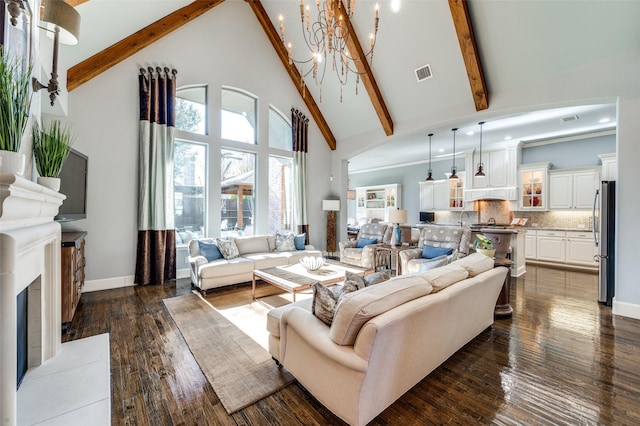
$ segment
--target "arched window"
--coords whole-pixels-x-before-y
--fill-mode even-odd
[[[226,88],[222,88],[221,95],[221,139],[228,140],[252,144],[256,144],[256,130],[257,116],[256,109],[257,99],[246,93],[236,89]]]
[[[207,134],[206,116],[207,104],[207,87],[203,85],[201,86],[189,86],[176,89],[176,121],[175,125],[176,129],[192,133],[203,135]]]

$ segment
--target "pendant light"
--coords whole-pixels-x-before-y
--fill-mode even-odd
[[[475,178],[485,178],[486,176],[483,170],[482,155],[482,126],[486,122],[482,121],[478,123],[480,127],[480,140],[479,157],[479,161],[476,174],[475,173]]]
[[[458,128],[454,128],[452,129],[453,133],[453,163],[451,169],[451,174],[448,178],[452,180],[457,180],[458,178],[457,173],[456,175],[457,169],[455,163],[455,135]]]
[[[434,179],[432,175],[431,160],[431,153],[432,139],[433,133],[431,133],[428,135],[429,139],[429,164],[428,175],[426,179],[424,180],[429,181],[434,181]]]

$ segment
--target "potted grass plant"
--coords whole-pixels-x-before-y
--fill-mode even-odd
[[[25,156],[20,152],[21,142],[28,120],[31,102],[31,94],[29,89],[31,72],[31,66],[23,71],[21,63],[13,58],[0,45],[0,167],[0,171],[23,175],[25,165]]]
[[[67,157],[74,138],[73,134],[68,126],[63,126],[58,120],[54,120],[47,126],[41,126],[36,123],[33,128],[33,152],[37,171],[39,175],[37,182],[42,185],[58,191],[60,187],[60,181],[58,176]]]
[[[494,257],[495,253],[495,249],[493,247],[493,241],[489,238],[481,234],[477,234],[476,237],[477,238],[474,242],[473,246],[476,252],[481,253],[489,257]]]

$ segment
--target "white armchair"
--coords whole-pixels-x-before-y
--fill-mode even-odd
[[[450,248],[454,251],[447,257],[448,263],[465,256],[469,254],[469,246],[471,238],[471,229],[453,226],[429,225],[421,228],[421,230],[417,248],[413,249],[404,250],[400,252],[401,269],[403,273],[418,272],[422,266],[430,262],[436,261],[436,259],[421,258],[425,245],[442,248]]]
[[[343,241],[339,243],[340,255],[340,262],[352,265],[366,268],[375,269],[386,264],[386,260],[376,257],[377,246],[390,243],[393,227],[382,223],[370,223],[362,225],[357,240]],[[362,244],[363,239],[375,239],[376,243],[367,245],[363,247],[357,247]]]

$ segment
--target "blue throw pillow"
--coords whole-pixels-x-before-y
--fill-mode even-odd
[[[432,259],[440,256],[449,255],[453,252],[453,248],[436,247],[428,245],[424,245],[423,252],[421,256],[423,258]]]
[[[376,238],[368,239],[370,238],[359,238],[357,244],[356,243],[356,248],[363,248],[368,245],[376,244],[378,241],[378,239]]]
[[[198,241],[199,250],[201,255],[205,257],[209,262],[215,260],[224,258],[218,247],[215,243],[209,243],[201,241]]]
[[[296,250],[305,250],[306,233],[302,233],[294,236],[294,243]]]

